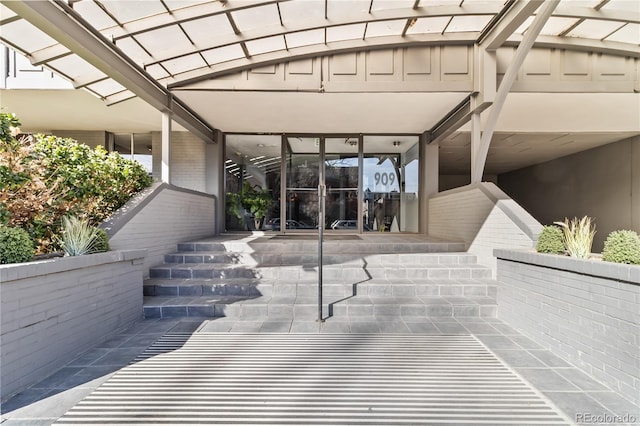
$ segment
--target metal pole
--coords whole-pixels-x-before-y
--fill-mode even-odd
[[[326,186],[321,183],[318,187],[318,203],[319,207],[318,234],[318,322],[323,322],[322,305],[323,293],[322,295],[323,277],[323,242],[324,220],[324,215],[326,191]]]

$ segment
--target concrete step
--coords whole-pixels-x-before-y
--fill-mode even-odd
[[[175,252],[165,256],[165,264],[150,269],[150,278],[144,282],[145,317],[204,316],[231,316],[239,318],[266,318],[281,315],[313,320],[317,315],[318,244],[314,237],[301,235],[282,237],[254,236],[227,236],[201,241],[180,243]],[[495,316],[496,283],[491,280],[491,270],[477,264],[477,256],[465,252],[463,243],[439,241],[418,236],[374,234],[361,236],[335,235],[328,237],[323,249],[323,289],[325,314],[343,317],[360,316]]]
[[[309,281],[284,281],[236,278],[232,279],[161,279],[155,278],[144,281],[144,296],[176,297],[180,296],[189,297],[212,296],[237,296],[249,298],[258,296],[279,297],[314,297],[317,293],[317,280]],[[466,297],[496,297],[497,291],[497,282],[489,279],[437,280],[400,280],[373,279],[356,283],[323,282],[323,294],[327,296],[347,297],[355,295],[366,295],[374,297],[410,297],[421,296]]]
[[[326,265],[323,269],[323,276],[326,281],[353,282],[365,281],[374,278],[399,279],[472,279],[491,278],[491,269],[470,262],[469,264],[437,264],[429,265],[405,264],[392,266],[380,265],[369,265],[365,267],[357,264]],[[317,267],[308,265],[270,266],[250,266],[239,264],[198,264],[168,263],[150,269],[150,278],[185,279],[245,278],[300,281],[304,280],[311,281],[317,278]]]
[[[143,292],[144,296],[154,296],[173,297],[180,296],[189,297],[212,296],[237,296],[250,297],[266,295],[271,295],[273,286],[271,283],[250,279],[203,279],[199,280],[187,279],[171,279],[153,278],[144,281],[143,288]]]
[[[261,266],[318,265],[318,258],[317,253],[312,254],[290,253],[235,253],[216,251],[200,251],[196,252],[182,251],[165,255],[165,263],[170,264],[240,264],[248,266]],[[477,264],[477,256],[463,252],[452,252],[450,253],[404,253],[382,254],[345,253],[337,254],[323,254],[323,265],[394,266],[410,264],[427,265]]]
[[[312,238],[302,240],[290,239],[279,240],[272,237],[264,237],[249,241],[229,240],[211,240],[179,243],[176,249],[180,252],[210,252],[278,254],[282,253],[303,254],[317,254],[318,248],[318,242]],[[466,249],[464,243],[456,242],[414,241],[404,241],[394,238],[363,238],[357,237],[353,240],[347,240],[325,241],[323,245],[325,253],[358,253],[362,254],[405,253],[435,253],[462,252]],[[411,239],[405,235],[404,239]]]
[[[229,317],[241,320],[272,320],[276,319],[311,320],[317,318],[317,299],[313,297],[274,297],[262,296],[251,298],[232,296],[174,297],[156,297],[145,297],[144,312],[146,318],[161,318],[190,316],[207,317]],[[357,319],[361,320],[381,318],[387,319],[400,318],[410,319],[434,317],[495,317],[497,308],[495,297],[437,297],[433,296],[415,297],[377,297],[358,295],[346,298],[325,297],[325,301],[323,315],[349,319]]]

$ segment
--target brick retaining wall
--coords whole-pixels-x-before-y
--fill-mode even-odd
[[[142,317],[142,290],[144,250],[117,251],[76,257],[68,257],[20,264],[0,265],[1,310],[0,315],[0,377],[1,399],[3,400],[37,382],[68,363],[82,352],[110,338]]]
[[[545,255],[532,252],[501,250],[494,250],[498,261],[498,317],[511,325],[550,351],[584,370],[593,377],[637,403],[640,398],[640,266],[621,265],[597,260],[581,260],[563,256]]]

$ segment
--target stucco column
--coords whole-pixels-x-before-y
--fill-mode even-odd
[[[420,216],[419,227],[420,234],[427,234],[429,217],[428,211],[429,203],[429,197],[438,193],[439,187],[439,144],[427,144],[427,138],[423,136],[420,142],[420,152],[419,189],[419,212]]]
[[[481,129],[481,113],[473,113],[471,116],[471,141],[470,145],[471,153],[471,173],[472,179],[471,183],[476,183],[480,182],[484,171],[484,164],[478,160],[482,134]],[[474,176],[481,176],[477,182],[472,181]],[[478,170],[479,167],[483,170]]]
[[[162,114],[161,148],[161,181],[167,183],[171,184],[170,173],[170,169],[171,157],[170,153],[172,121],[172,113],[169,111],[163,111]]]
[[[217,143],[213,144],[205,144],[205,191],[210,194],[215,195],[216,199],[216,220],[215,231],[216,235],[224,231],[225,223],[225,169],[224,134],[218,131],[216,137]]]
[[[631,205],[631,218],[632,222],[631,224],[632,228],[638,232],[640,232],[640,136],[634,138],[631,142],[632,157],[631,162]]]

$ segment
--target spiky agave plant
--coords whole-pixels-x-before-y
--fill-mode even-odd
[[[592,223],[592,218],[585,216],[581,219],[575,218],[570,221],[569,219],[565,218],[564,222],[555,222],[555,224],[561,227],[563,231],[563,238],[568,254],[572,257],[584,259],[588,258],[590,254],[594,236],[596,232],[595,227]]]
[[[80,219],[74,216],[64,216],[62,219],[62,246],[67,256],[78,256],[95,252],[96,246],[98,242],[98,229],[89,225],[89,221]]]

